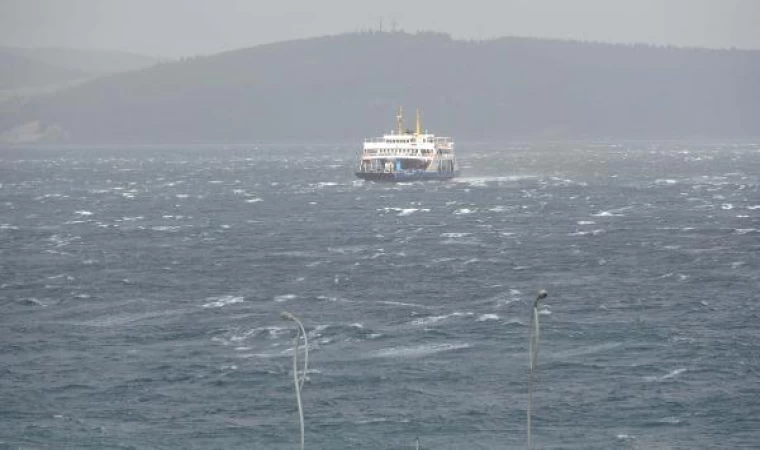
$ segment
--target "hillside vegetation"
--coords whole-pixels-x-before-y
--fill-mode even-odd
[[[424,125],[432,131],[461,139],[668,138],[740,138],[760,135],[760,51],[687,49],[518,38],[504,38],[486,41],[461,41],[440,33],[366,32],[283,42],[157,65],[137,71],[109,75],[24,104],[0,116],[0,131],[35,122],[57,127],[56,138],[78,143],[171,143],[292,141],[347,141],[388,131],[394,125],[395,108],[403,104],[411,114],[416,107],[422,108]]]

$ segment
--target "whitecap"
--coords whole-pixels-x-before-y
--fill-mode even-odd
[[[753,228],[749,228],[747,229],[737,229],[735,230],[736,234],[738,234],[742,235],[750,233],[754,233],[758,232],[758,230]]]
[[[332,302],[336,302],[347,303],[352,302],[352,300],[335,296],[329,296],[321,295],[317,297],[317,299],[324,300]]]
[[[58,247],[66,246],[74,241],[82,239],[80,236],[76,236],[64,237],[56,234],[47,239]]]
[[[20,300],[20,302],[29,305],[37,306],[41,306],[43,307],[48,305],[33,297],[28,297],[30,298],[25,298]]]
[[[657,420],[657,423],[668,424],[677,424],[681,423],[681,419],[671,416],[663,418]]]
[[[245,200],[247,204],[248,203],[254,203],[261,202],[264,200],[256,196],[256,198],[253,198]]]
[[[80,211],[75,211],[75,214],[78,214],[82,216],[91,216],[93,213],[89,211],[83,210],[78,210]]]
[[[461,215],[472,214],[474,211],[470,209],[466,208],[462,208],[455,211],[454,214],[459,215]]]
[[[382,349],[373,353],[372,356],[377,357],[420,357],[440,352],[447,351],[469,348],[472,346],[466,343],[444,343],[442,344],[431,344],[408,347],[393,347]]]
[[[416,319],[410,322],[412,325],[423,326],[430,325],[442,321],[452,316],[450,315],[442,315],[438,316],[430,316]]]
[[[591,235],[595,236],[601,234],[605,232],[605,230],[601,229],[594,229],[596,230],[584,231],[580,231],[572,233],[568,233],[569,236],[582,236]]]
[[[420,326],[425,326],[440,322],[449,318],[456,317],[472,316],[475,314],[471,312],[454,312],[449,314],[434,316],[429,316],[416,319],[410,322],[411,325]]]
[[[627,206],[625,207],[624,207],[613,209],[606,211],[602,211],[595,214],[592,214],[592,216],[599,217],[620,217],[624,215],[620,213],[633,208],[633,206]]]
[[[231,343],[244,341],[251,337],[262,337],[268,340],[273,340],[282,335],[290,332],[290,328],[283,326],[268,326],[256,328],[242,332],[236,331],[227,339],[219,337],[212,338],[212,341],[216,341],[220,342],[224,345],[228,345]]]
[[[595,221],[578,221],[577,224],[580,225],[592,225],[596,223]]]
[[[480,322],[484,321],[493,320],[498,320],[499,318],[500,317],[496,314],[481,314],[476,320]]]
[[[734,205],[730,203],[724,203],[726,204],[722,204],[721,207],[724,210],[730,210],[734,208]]]
[[[412,307],[423,308],[427,308],[426,306],[419,304],[402,302],[398,301],[379,301],[379,303],[396,306]]]
[[[226,296],[214,297],[210,297],[205,300],[212,300],[201,307],[208,308],[219,308],[230,304],[239,303],[244,301],[243,297],[228,295]]]
[[[282,294],[284,295],[279,295],[274,297],[274,301],[277,302],[283,302],[297,298],[298,296],[294,294]]]
[[[153,229],[151,230],[158,231],[174,232],[181,229],[181,226],[155,226],[150,228]]]
[[[472,233],[455,233],[451,232],[453,233],[441,233],[440,235],[441,237],[454,238],[459,238],[467,236],[471,234]]]
[[[684,368],[680,368],[672,371],[664,375],[660,376],[650,376],[644,377],[645,381],[651,382],[658,381],[662,381],[676,377],[681,374],[688,370]]]

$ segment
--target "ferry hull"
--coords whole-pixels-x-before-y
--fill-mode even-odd
[[[458,176],[458,171],[452,172],[431,172],[421,171],[419,172],[355,172],[355,174],[358,178],[369,181],[382,182],[408,182],[434,180],[448,180]]]

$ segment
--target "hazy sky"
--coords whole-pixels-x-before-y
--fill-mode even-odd
[[[359,0],[0,0],[0,45],[35,47],[50,46],[123,50],[152,55],[174,57],[218,52],[270,42],[379,27],[381,19],[386,30],[396,21],[397,27],[406,31],[430,30],[447,32],[458,38],[487,38],[503,36],[551,37],[626,43],[637,42],[723,48],[731,47],[760,49],[760,0],[418,0],[363,1]]]

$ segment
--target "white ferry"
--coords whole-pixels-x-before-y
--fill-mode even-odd
[[[417,111],[415,132],[405,129],[403,122],[403,109],[399,108],[396,131],[378,138],[371,138],[365,139],[358,169],[355,173],[357,177],[366,180],[395,182],[425,180],[440,180],[451,179],[458,175],[459,171],[454,154],[454,143],[452,139],[447,137],[437,137],[422,131],[419,111]]]

